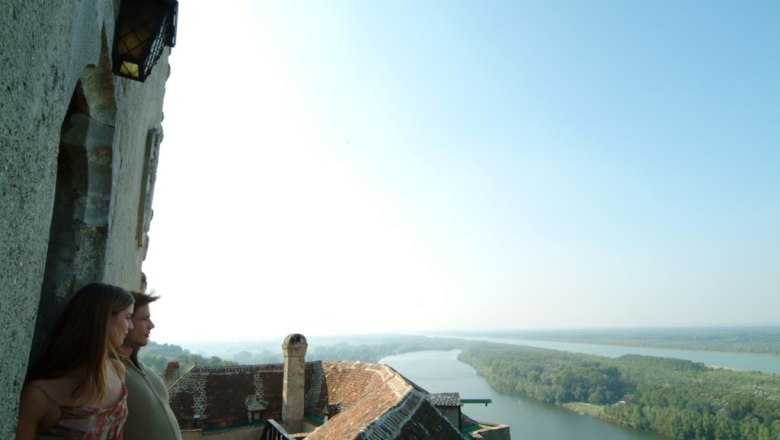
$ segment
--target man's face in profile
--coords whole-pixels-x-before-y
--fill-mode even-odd
[[[148,343],[151,331],[155,326],[151,319],[149,304],[146,304],[135,309],[132,319],[133,327],[128,333],[125,340],[126,345],[135,348],[146,346]]]

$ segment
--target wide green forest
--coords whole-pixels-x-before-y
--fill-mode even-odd
[[[758,440],[780,440],[780,375],[709,368],[700,363],[675,359],[628,355],[618,358],[610,358],[535,348],[488,344],[466,347],[459,358],[473,367],[499,392],[569,407],[576,403],[586,404],[577,408],[591,408],[587,412],[614,423],[655,432],[679,439]]]

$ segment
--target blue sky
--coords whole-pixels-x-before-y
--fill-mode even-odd
[[[720,325],[780,322],[780,176],[780,4],[768,1],[729,2],[529,1],[224,1],[217,10],[210,1],[182,1],[165,102],[164,138],[159,164],[149,255],[144,267],[150,284],[164,299],[155,304],[157,340],[230,339],[283,335],[292,332],[324,334],[463,329]],[[214,326],[199,324],[206,313]]]

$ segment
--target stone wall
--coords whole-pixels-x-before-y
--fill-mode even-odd
[[[33,356],[69,296],[88,281],[101,280],[132,289],[143,288],[141,266],[146,253],[157,153],[162,137],[162,103],[169,70],[167,49],[144,84],[114,76],[111,72],[111,48],[119,0],[0,0],[0,139],[0,355],[0,438],[14,438],[19,393],[23,384],[31,352]]]

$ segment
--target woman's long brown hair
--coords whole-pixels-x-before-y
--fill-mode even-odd
[[[48,336],[46,346],[38,361],[31,371],[28,379],[52,379],[62,377],[83,366],[86,374],[84,379],[74,390],[71,397],[75,399],[79,397],[88,400],[100,400],[108,387],[106,368],[114,350],[109,344],[106,330],[109,318],[117,315],[133,304],[133,297],[129,292],[119,287],[102,283],[92,283],[85,286],[75,293],[66,306]]]

